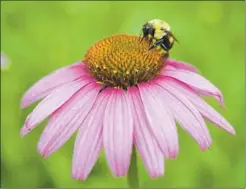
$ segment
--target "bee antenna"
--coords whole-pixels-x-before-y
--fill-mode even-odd
[[[173,37],[173,38],[176,42],[180,44],[180,43],[177,39],[170,31],[166,31],[168,34],[169,35],[172,37]]]
[[[181,43],[173,36],[174,40],[179,44]]]

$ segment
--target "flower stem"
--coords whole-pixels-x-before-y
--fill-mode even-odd
[[[127,176],[128,188],[139,188],[139,180],[138,176],[137,161],[136,149],[137,148],[133,147],[132,155],[131,159],[131,163],[129,168]]]

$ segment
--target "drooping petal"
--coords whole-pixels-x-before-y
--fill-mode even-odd
[[[185,130],[197,141],[199,145],[202,150],[206,150],[212,143],[212,139],[211,138],[207,127],[200,113],[199,112],[189,100],[178,90],[171,85],[164,79],[159,79],[161,80],[156,80],[157,83],[163,87],[163,99],[171,111],[174,118],[179,122],[181,127]]]
[[[164,156],[159,147],[156,141],[154,136],[153,136],[147,119],[144,110],[143,104],[140,96],[139,91],[136,87],[133,87],[128,89],[128,93],[131,98],[131,103],[133,107],[134,127],[134,143],[141,156],[146,168],[151,176],[151,177],[156,178],[154,177],[162,176],[164,173]]]
[[[143,83],[138,85],[145,112],[149,123],[150,129],[155,137],[160,148],[164,154],[165,157],[170,158],[174,158],[177,156],[179,149],[177,129],[173,118],[168,110],[163,103],[160,96],[160,86],[157,85],[153,83],[151,85],[147,83]]]
[[[99,153],[102,147],[102,130],[104,114],[107,102],[108,94],[105,94],[105,91],[103,91],[98,95],[97,99],[90,112],[84,121],[79,129],[79,131],[75,142],[72,171],[73,178],[77,179],[86,180],[87,177],[91,171],[99,155]]]
[[[207,79],[200,75],[193,72],[191,72],[184,70],[165,70],[163,74],[164,76],[174,78],[181,82],[182,82],[194,89],[198,94],[205,95],[210,95],[214,97],[215,99],[219,101],[222,106],[223,106],[223,96],[220,90],[209,81]]]
[[[213,123],[223,129],[232,134],[235,134],[235,130],[234,129],[226,119],[222,116],[208,104],[191,89],[193,88],[190,88],[186,85],[177,81],[177,80],[168,79],[166,82],[167,82],[182,93],[189,101],[193,103],[193,104],[204,117],[205,118],[209,121]]]
[[[108,163],[112,171],[115,176],[123,176],[127,173],[130,163],[131,154],[132,150],[133,138],[133,121],[129,97],[126,94],[122,89],[106,89],[106,91],[110,96],[108,100],[107,106],[105,110],[105,114],[103,124],[103,143]]]
[[[84,71],[84,67],[85,67],[82,62],[80,62],[64,67],[63,67],[46,76],[40,80],[30,88],[27,91],[24,95],[21,102],[21,108],[24,108],[28,106],[36,101],[41,99],[50,94],[55,88],[67,83],[68,83],[83,76],[87,76],[86,72]]]
[[[76,93],[76,92],[91,81],[87,80],[83,80],[79,79],[70,83],[65,84],[57,88],[49,95],[43,100],[41,101],[27,118],[23,127],[21,131],[21,135],[23,136],[30,132],[33,129],[40,123],[59,108]]]
[[[38,150],[45,158],[55,151],[64,144],[81,125],[85,118],[88,114],[91,108],[95,101],[99,91],[101,87],[94,83],[92,83],[87,85],[78,91],[70,100],[54,113],[49,121],[42,134],[40,140],[38,144]]]
[[[166,62],[167,65],[170,66],[171,66],[177,69],[186,70],[192,72],[198,73],[200,72],[196,69],[198,68],[196,68],[190,64],[183,62],[172,59],[167,59]],[[165,68],[166,67],[162,68],[165,69]]]

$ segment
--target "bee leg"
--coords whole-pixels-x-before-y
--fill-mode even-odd
[[[142,37],[140,35],[141,38],[140,40],[142,43],[143,39],[144,39],[148,36],[143,34]]]
[[[150,46],[148,50],[151,50],[155,48],[157,46],[155,44],[151,46],[151,48]]]
[[[149,47],[151,45],[152,41],[152,39],[150,39],[149,42]]]
[[[158,40],[147,50],[151,50],[157,46],[163,43],[163,38]]]
[[[166,51],[168,51],[169,48],[163,43],[162,42],[161,47]]]
[[[169,52],[167,51],[164,55],[164,57],[162,58],[167,59],[169,56]]]
[[[142,41],[144,37],[142,33],[143,32],[140,32],[139,37],[140,42],[142,42]]]

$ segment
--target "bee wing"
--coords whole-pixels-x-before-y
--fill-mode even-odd
[[[179,43],[179,42],[175,36],[171,33],[171,35],[176,42]]]

